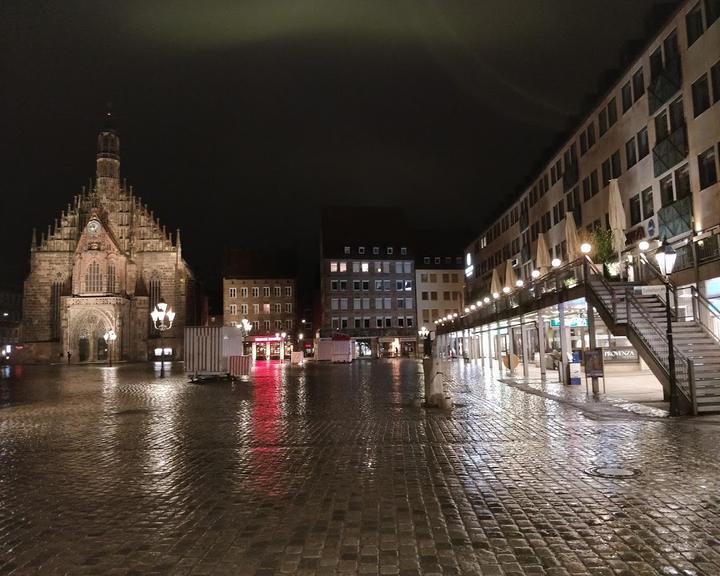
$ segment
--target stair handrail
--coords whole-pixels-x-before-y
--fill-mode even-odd
[[[671,310],[673,313],[674,320],[678,320],[678,298],[676,286],[663,275],[661,271],[648,259],[646,253],[640,253],[640,260],[652,274],[658,280],[667,287],[672,295],[673,303]]]
[[[591,276],[590,272],[593,272],[592,276],[596,277],[607,290],[611,297],[610,308],[608,306],[599,295],[596,294],[597,299],[611,316],[616,323],[617,319],[617,314],[616,305],[617,305],[615,289],[610,285],[604,277],[601,270],[599,270],[596,264],[586,255],[584,259],[584,275],[587,286],[591,286],[590,278]]]
[[[639,314],[659,339],[665,344],[669,358],[669,349],[666,332],[662,330],[651,316],[644,310],[635,297],[626,290],[627,322],[639,339],[643,341],[648,349],[658,360],[669,377],[669,359],[663,359],[659,351],[652,344],[645,333],[645,327],[639,328],[632,318],[633,312]],[[691,359],[688,359],[673,343],[673,350],[675,357],[675,377],[678,388],[692,405],[696,402],[694,391],[693,372],[694,367]],[[686,378],[681,378],[682,374],[686,374]],[[686,385],[687,390],[682,384]]]
[[[720,323],[720,314],[715,307],[694,285],[689,288],[691,289],[693,318],[704,331],[715,340],[716,343],[720,344],[720,338],[716,335],[711,326],[707,324],[700,313],[700,307],[703,308]]]

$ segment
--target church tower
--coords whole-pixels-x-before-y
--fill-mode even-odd
[[[103,128],[100,132],[97,139],[96,172],[96,190],[101,199],[116,199],[120,191],[120,145],[119,138],[115,129],[111,111],[109,109],[106,113],[105,123]]]

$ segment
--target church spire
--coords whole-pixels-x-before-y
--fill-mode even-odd
[[[101,197],[113,197],[118,195],[120,188],[120,145],[110,104],[109,103],[105,114],[104,125],[98,136],[97,145],[96,168],[96,190]]]

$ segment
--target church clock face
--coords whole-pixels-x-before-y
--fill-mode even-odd
[[[92,219],[87,225],[87,229],[89,234],[94,236],[95,234],[96,236],[100,229],[100,223],[96,220]]]

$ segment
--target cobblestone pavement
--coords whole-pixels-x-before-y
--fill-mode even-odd
[[[169,377],[160,380],[148,366],[92,367],[33,367],[5,372],[0,382],[0,574],[303,574],[634,575],[720,574],[720,426],[714,421],[647,417],[613,407],[594,410],[592,403],[566,403],[484,375],[478,365],[455,363],[442,367],[457,405],[453,412],[426,411],[412,403],[421,390],[418,363],[409,359],[298,367],[260,364],[251,383],[189,384],[177,364]],[[633,477],[602,477],[595,472],[602,466],[638,471]]]

